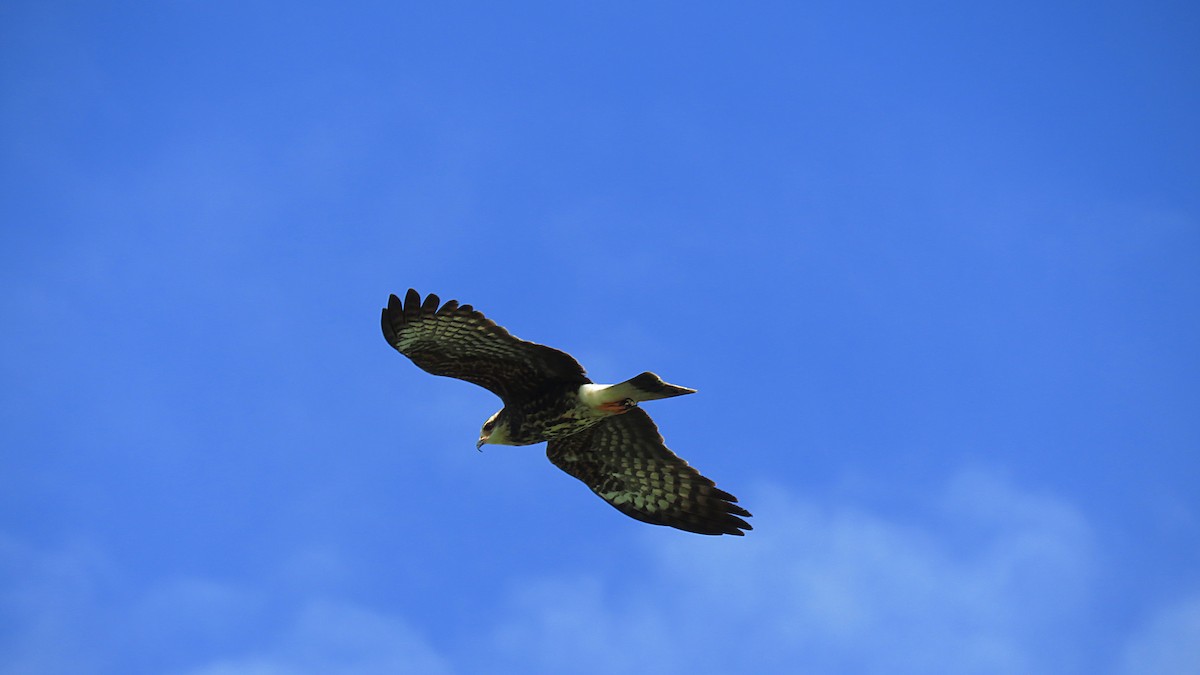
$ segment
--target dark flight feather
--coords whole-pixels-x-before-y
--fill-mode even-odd
[[[736,498],[722,490],[666,447],[663,438],[649,415],[637,407],[579,433],[549,442],[546,453],[552,463],[583,482],[604,500],[627,515],[645,522],[709,535],[724,534],[740,535],[753,528],[741,518],[752,515],[736,504]]]
[[[548,385],[590,382],[580,364],[568,354],[549,347],[517,338],[469,305],[460,305],[454,299],[439,308],[440,300],[436,294],[427,295],[423,303],[416,290],[410,289],[403,302],[395,295],[390,296],[388,306],[382,310],[381,322],[383,333],[389,344],[431,374],[464,380],[486,388],[501,397],[505,404],[531,395]]]

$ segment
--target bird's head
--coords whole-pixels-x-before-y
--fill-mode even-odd
[[[500,444],[504,445],[509,444],[507,422],[502,419],[503,410],[501,410],[491,416],[483,425],[477,445],[477,449],[481,449],[483,444]]]

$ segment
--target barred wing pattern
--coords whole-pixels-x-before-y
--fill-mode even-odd
[[[464,380],[486,388],[501,397],[505,403],[528,396],[554,382],[590,383],[581,364],[568,354],[550,347],[519,339],[472,307],[451,300],[441,305],[438,295],[430,294],[423,301],[415,290],[409,289],[403,302],[394,294],[382,312],[381,325],[387,342],[428,373]]]
[[[714,483],[668,449],[656,425],[642,409],[636,408],[610,418],[592,428],[548,444],[547,455],[552,463],[583,482],[599,496],[627,515],[647,523],[669,526],[696,533],[714,535],[723,534],[742,535],[753,528],[740,517],[751,517],[750,513],[736,504],[736,497],[715,487]]]

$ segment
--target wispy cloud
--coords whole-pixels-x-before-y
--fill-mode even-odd
[[[1200,596],[1193,596],[1161,610],[1129,640],[1122,654],[1121,675],[1185,675],[1200,672]]]
[[[404,620],[338,602],[318,600],[309,603],[297,612],[292,623],[277,641],[244,656],[218,660],[198,668],[187,671],[187,675],[381,675],[397,673],[427,673],[433,675],[452,672],[447,660],[436,653],[422,635]]]
[[[1200,662],[1200,600],[1192,598],[1163,609],[1123,641],[1097,646],[1095,636],[1113,631],[1094,609],[1105,559],[1091,525],[1073,506],[1056,497],[1023,490],[990,471],[961,472],[903,515],[841,499],[807,498],[767,486],[754,495],[757,529],[744,539],[711,539],[646,527],[639,546],[622,549],[619,560],[541,577],[511,577],[509,590],[474,606],[470,631],[439,629],[416,606],[367,606],[326,583],[265,583],[255,589],[200,579],[177,579],[115,593],[123,584],[108,558],[85,546],[50,554],[5,539],[0,550],[6,581],[0,587],[6,623],[21,629],[2,645],[0,673],[106,673],[147,661],[185,675],[306,675],[311,673],[480,672],[487,669],[539,673],[651,670],[658,673],[774,671],[932,673],[1184,673]],[[176,646],[170,655],[148,653],[135,634]]]
[[[1063,645],[1086,628],[1085,605],[1094,571],[1091,535],[1084,519],[1065,503],[1024,493],[987,474],[960,475],[934,500],[933,522],[911,523],[863,508],[805,501],[778,489],[759,496],[755,532],[742,543],[666,536],[653,537],[651,564],[626,577],[625,587],[586,578],[534,582],[514,594],[514,607],[494,636],[497,643],[535,662],[541,672],[579,671],[578,656],[587,654],[582,672],[601,672],[625,665],[650,663],[656,672],[723,672],[778,669],[850,672],[956,672],[1004,673],[1079,672],[1080,665]]]
[[[94,547],[78,542],[65,545],[58,551],[45,552],[0,533],[0,627],[0,673],[6,675],[28,673],[62,674],[95,672],[95,631],[92,623],[96,607],[102,603],[102,591],[111,577],[111,567],[106,557]]]

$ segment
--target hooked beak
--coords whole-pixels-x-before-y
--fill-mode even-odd
[[[480,438],[477,442],[476,446],[477,450],[481,452],[482,445],[484,445],[486,439],[484,438]]]

